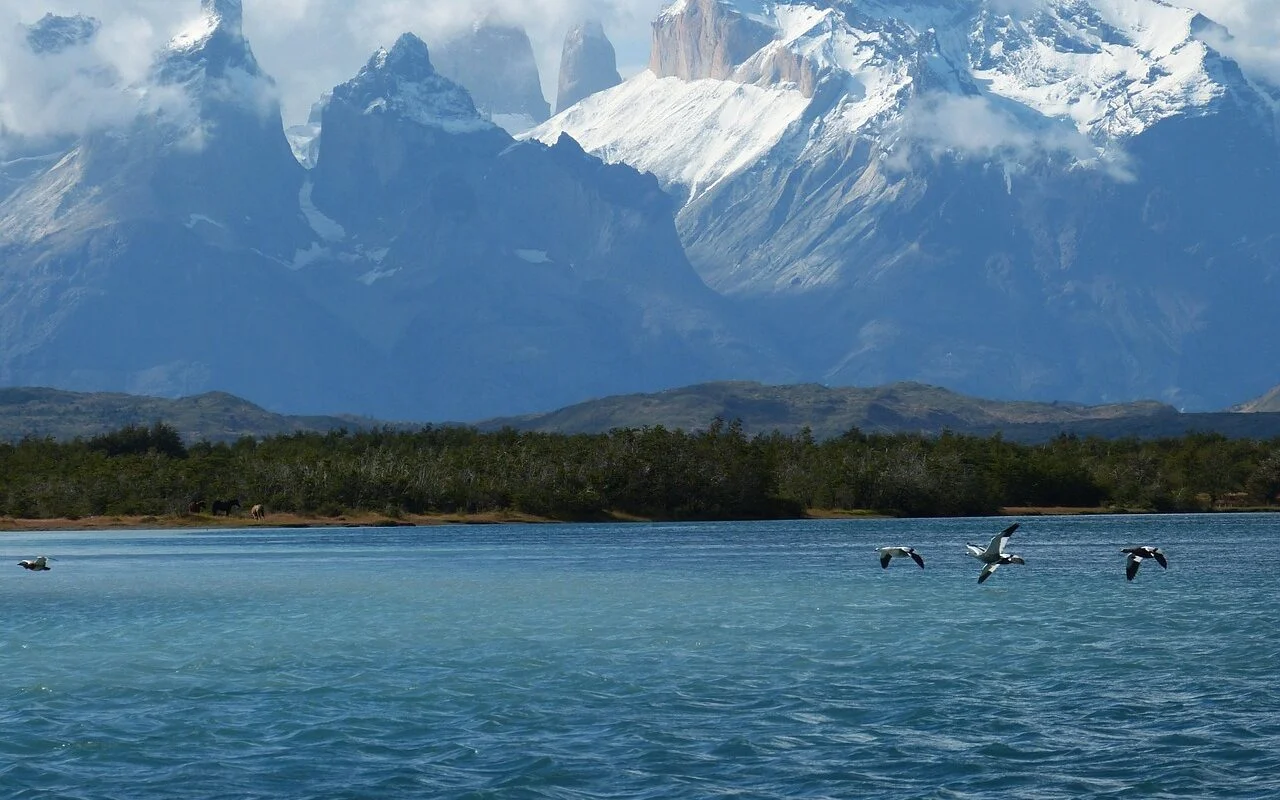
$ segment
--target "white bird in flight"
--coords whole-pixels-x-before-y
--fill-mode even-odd
[[[995,535],[984,549],[974,544],[966,544],[967,553],[981,561],[984,565],[978,577],[978,583],[984,583],[1000,565],[1015,564],[1022,565],[1026,563],[1020,555],[1004,553],[1005,545],[1014,532],[1020,527],[1020,523],[1014,523]]]
[[[921,568],[924,568],[924,560],[912,547],[900,546],[888,546],[878,548],[879,558],[882,568],[887,569],[891,561],[895,557],[909,557],[915,561]]]

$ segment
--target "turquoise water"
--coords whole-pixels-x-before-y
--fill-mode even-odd
[[[692,798],[1278,797],[1280,782],[1280,516],[1025,517],[1008,550],[1025,555],[1028,565],[1003,567],[981,587],[963,542],[984,542],[1008,520],[869,520],[738,524],[507,526],[377,529],[3,534],[0,551],[11,563],[43,553],[55,558],[50,572],[0,569],[0,595],[8,620],[0,640],[0,793],[7,798]],[[1149,561],[1126,583],[1120,546],[1159,544],[1170,558],[1168,571]],[[881,571],[874,547],[913,544],[928,562],[925,571],[902,559]]]

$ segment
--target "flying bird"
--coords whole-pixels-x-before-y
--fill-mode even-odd
[[[1025,565],[1025,561],[1021,556],[1004,552],[1005,545],[1014,532],[1020,527],[1020,523],[1014,523],[994,536],[985,548],[972,544],[966,544],[967,553],[982,562],[984,566],[980,572],[977,583],[984,583],[1000,565],[1014,564]]]
[[[924,561],[920,554],[916,552],[914,548],[902,546],[890,546],[878,548],[880,564],[883,568],[887,569],[891,561],[895,557],[909,557],[913,560],[922,568],[924,568]]]
[[[1154,558],[1161,567],[1167,569],[1168,564],[1166,556],[1158,547],[1144,546],[1123,548],[1121,552],[1127,554],[1126,565],[1126,578],[1131,581],[1134,579],[1143,560],[1149,558]]]
[[[999,566],[1011,564],[1025,565],[1025,560],[1021,556],[1014,554],[1001,554],[998,560],[987,563],[985,563],[978,577],[978,583],[980,584],[986,581],[990,576]]]
[[[47,571],[51,569],[47,564],[48,558],[45,556],[40,556],[34,559],[19,561],[18,565],[30,571]]]

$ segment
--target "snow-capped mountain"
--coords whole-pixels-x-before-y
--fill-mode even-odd
[[[763,368],[779,379],[788,375],[763,338],[699,280],[680,248],[671,201],[653,177],[588,156],[571,140],[518,143],[476,107],[469,93],[437,72],[421,39],[407,34],[318,103],[314,169],[306,170],[295,158],[282,126],[271,78],[262,72],[242,32],[239,0],[204,0],[200,17],[158,53],[149,82],[119,89],[138,102],[136,118],[123,126],[103,126],[78,139],[54,160],[36,165],[0,203],[0,383],[172,395],[220,389],[281,409],[357,412],[386,418],[467,419],[553,407],[591,396],[683,384]]]
[[[773,318],[806,375],[829,382],[865,385],[900,379],[921,380],[980,395],[1097,401],[1155,396],[1189,407],[1219,407],[1274,383],[1274,373],[1255,365],[1275,362],[1277,275],[1280,271],[1280,156],[1273,94],[1212,46],[1229,34],[1202,15],[1162,0],[851,0],[788,2],[757,0],[677,0],[655,19],[650,71],[579,103],[529,134],[546,142],[568,132],[591,153],[653,173],[683,204],[677,221],[688,255],[708,284]]]

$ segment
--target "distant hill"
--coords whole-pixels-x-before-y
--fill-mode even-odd
[[[741,420],[748,435],[778,431],[793,435],[807,426],[818,440],[838,436],[855,427],[865,432],[916,432],[935,434],[945,431],[984,436],[999,433],[1009,440],[1029,442],[1043,441],[1063,433],[1110,438],[1134,437],[1143,438],[1179,437],[1191,432],[1216,432],[1234,438],[1268,439],[1280,436],[1280,414],[1201,413],[1185,414],[1168,405],[1153,401],[1093,406],[1078,404],[988,400],[969,397],[939,387],[909,382],[871,388],[834,388],[815,384],[772,386],[751,382],[714,382],[649,394],[622,395],[584,402],[549,413],[487,420],[477,426],[486,431],[508,426],[523,430],[571,433],[603,432],[616,427],[660,426],[690,430],[704,429],[715,417]]]
[[[1219,433],[1230,438],[1270,439],[1280,437],[1280,412],[1241,413],[1246,403],[1229,412],[1187,414],[1155,401],[1093,406],[1076,404],[989,400],[966,396],[939,387],[910,382],[870,388],[835,388],[814,384],[772,386],[751,382],[720,382],[695,385],[651,394],[622,395],[589,401],[542,414],[497,418],[472,423],[482,432],[504,428],[572,434],[661,425],[670,429],[703,430],[716,418],[741,421],[748,435],[777,431],[792,436],[807,426],[817,440],[839,436],[854,427],[869,433],[916,432],[935,435],[944,431],[980,436],[999,434],[1011,441],[1040,442],[1064,433],[1113,439],[1179,437],[1194,432]],[[358,416],[304,416],[273,413],[234,395],[218,391],[173,400],[117,393],[80,393],[44,388],[0,388],[0,441],[16,441],[27,435],[62,440],[91,437],[130,425],[149,425],[158,421],[173,426],[189,444],[196,441],[229,442],[244,436],[261,437],[304,431],[359,430],[390,424],[403,428],[414,423],[389,423]]]
[[[372,425],[374,421],[356,417],[320,416],[292,416],[273,413],[245,400],[223,392],[213,392],[176,399],[139,396],[120,393],[80,393],[44,388],[0,388],[0,441],[16,441],[26,436],[49,437],[59,440],[90,437],[131,425],[149,425],[160,421],[175,428],[188,443],[204,440],[215,442],[233,441],[244,436],[259,437],[301,431],[326,431],[344,428],[353,430]]]
[[[1274,387],[1261,396],[1233,407],[1230,411],[1241,413],[1263,413],[1280,412],[1280,385]]]
[[[649,394],[624,395],[589,401],[544,414],[489,420],[478,425],[484,430],[507,426],[521,429],[572,433],[605,431],[615,427],[661,426],[689,430],[705,428],[715,417],[741,420],[747,433],[780,432],[793,435],[807,426],[816,438],[835,437],[855,427],[867,432],[921,431],[925,433],[991,431],[1022,425],[1060,426],[1117,420],[1140,421],[1180,416],[1174,407],[1152,401],[1100,406],[1074,404],[987,400],[968,397],[936,386],[907,382],[872,388],[836,388],[815,384],[773,386],[752,382],[714,382]]]

